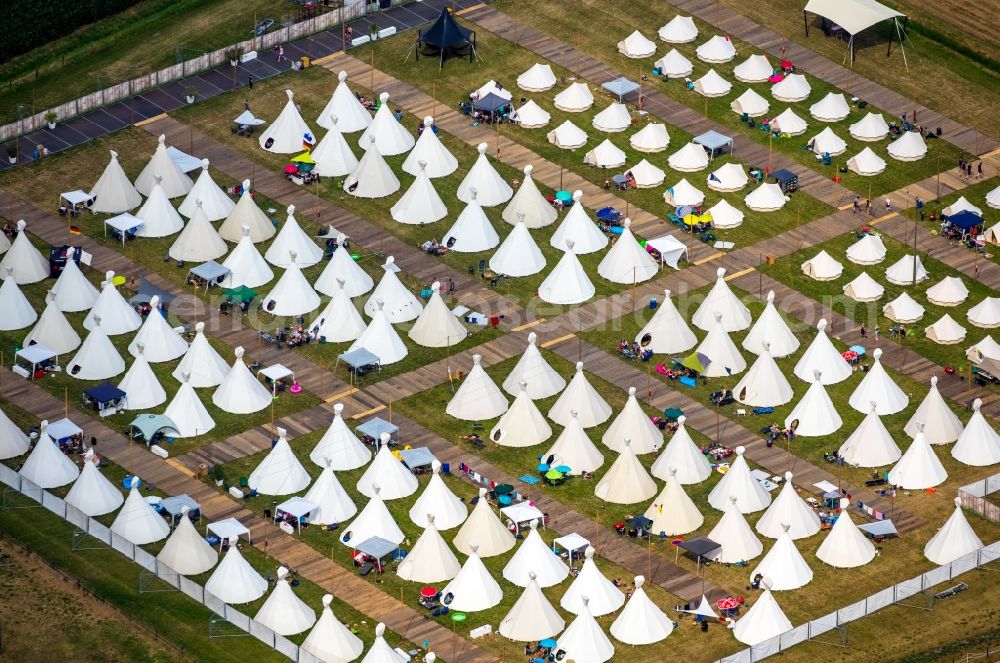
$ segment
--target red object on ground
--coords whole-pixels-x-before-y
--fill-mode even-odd
[[[437,595],[438,591],[435,587],[431,586],[426,586],[422,588],[420,593],[422,597],[427,598],[431,598]]]
[[[951,375],[955,373],[955,369],[954,368],[949,366],[950,367],[945,367],[944,370],[947,374]]]
[[[853,362],[857,360],[858,356],[857,352],[852,350],[842,352],[842,356],[845,360],[849,362]]]
[[[298,170],[297,166],[290,164],[288,165],[287,165],[283,168],[283,172],[287,174],[293,174],[297,172]]]
[[[717,601],[717,607],[722,610],[729,610],[737,608],[739,605],[739,601],[735,597],[729,596],[724,598]]]
[[[795,67],[794,66],[791,60],[787,59],[783,59],[780,64],[781,68],[784,69],[792,69]]]

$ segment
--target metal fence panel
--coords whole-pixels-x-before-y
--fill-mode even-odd
[[[927,589],[948,581],[952,578],[951,577],[948,566],[944,566],[942,567],[937,567],[926,572],[922,576],[924,584],[924,588]]]
[[[864,617],[866,614],[866,600],[862,600],[837,610],[837,617],[840,624],[843,624]]]
[[[249,633],[254,637],[272,648],[275,646],[275,642],[276,634],[270,628],[265,625],[260,623],[252,619],[249,622]]]
[[[759,660],[780,653],[780,636],[776,636],[751,647],[751,654],[752,660]]]
[[[87,531],[87,526],[88,516],[78,509],[70,504],[66,504],[66,508],[65,519],[72,524],[83,531]]]
[[[19,490],[21,494],[33,501],[41,503],[43,496],[43,489],[26,478],[22,476],[20,479],[20,485]]]
[[[42,496],[42,504],[47,510],[60,517],[65,519],[66,505],[62,499],[55,495],[46,491],[43,491]]]
[[[14,469],[0,463],[0,482],[12,488],[17,488],[19,484],[20,476]]]
[[[297,663],[326,663],[323,660],[313,655],[301,647],[299,647],[297,654]]]
[[[752,663],[753,660],[751,655],[751,651],[749,648],[723,657],[719,659],[719,663]]]
[[[135,545],[123,537],[112,531],[111,534],[111,546],[118,551],[130,559],[134,559],[134,553]]]
[[[894,586],[896,602],[900,601],[915,595],[924,589],[923,584],[922,576],[905,580],[898,583]]]
[[[809,624],[809,636],[812,637],[822,634],[834,629],[838,624],[837,617],[837,613],[833,612],[813,620]]]
[[[274,634],[274,647],[276,651],[285,655],[293,661],[298,658],[299,647],[294,643],[285,637],[280,635]]]
[[[892,604],[894,601],[894,588],[890,587],[882,590],[868,597],[867,602],[866,611],[870,614],[882,608]]]
[[[203,603],[208,609],[219,615],[225,616],[226,605],[223,602],[208,591],[203,591]]]
[[[173,569],[157,560],[156,567],[156,576],[174,588],[180,588],[180,575]]]
[[[809,639],[809,629],[808,624],[802,624],[782,634],[780,638],[781,649],[784,650],[790,647],[805,641]]]
[[[250,618],[232,606],[224,605],[223,616],[230,622],[245,632],[250,632]]]
[[[984,565],[992,562],[1000,558],[1000,541],[985,547],[979,551],[979,564]]]
[[[87,522],[86,532],[107,545],[111,545],[111,540],[112,534],[109,528],[104,525],[93,518],[89,518]]]
[[[157,569],[157,560],[153,555],[138,546],[134,546],[134,561],[147,571],[156,573]]]
[[[204,588],[196,582],[178,574],[179,587],[182,592],[191,598],[203,604],[205,595]]]
[[[951,574],[951,578],[953,578],[977,567],[978,563],[978,551],[963,556],[951,562],[950,566]]]

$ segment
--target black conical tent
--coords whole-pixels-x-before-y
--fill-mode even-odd
[[[418,33],[418,44],[417,55],[419,59],[419,47],[429,47],[438,49],[440,56],[440,66],[443,66],[445,55],[449,49],[456,50],[468,47],[470,63],[475,53],[475,32],[462,27],[455,19],[450,10],[446,8],[441,13],[436,22],[428,29]]]

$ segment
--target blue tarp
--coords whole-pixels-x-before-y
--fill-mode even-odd
[[[983,218],[968,210],[964,210],[962,211],[947,217],[947,221],[956,226],[963,229],[969,229],[983,224]]]
[[[126,392],[109,383],[104,383],[88,389],[84,390],[85,395],[99,404],[109,403],[120,399],[126,396]]]
[[[602,88],[607,90],[619,97],[619,101],[626,95],[634,91],[638,90],[640,85],[624,77],[619,78],[602,84]]]

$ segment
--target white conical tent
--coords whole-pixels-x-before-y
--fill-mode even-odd
[[[566,249],[563,256],[539,286],[538,293],[539,298],[545,302],[562,305],[569,305],[581,303],[587,301],[593,297],[596,291],[594,286],[587,275],[574,250],[575,241],[566,239]]]
[[[952,456],[964,464],[974,466],[985,466],[1000,463],[1000,436],[990,425],[980,410],[982,403],[981,399],[977,398],[972,403],[973,414],[951,451]]]
[[[248,484],[250,488],[256,490],[259,494],[280,496],[293,494],[302,491],[310,484],[311,478],[294,453],[287,439],[287,430],[277,427],[278,440],[251,473],[248,478]]]
[[[871,402],[869,412],[859,425],[839,448],[838,453],[848,465],[858,467],[883,467],[896,462],[902,454],[877,413],[877,403]]]
[[[847,167],[852,171],[863,176],[874,176],[884,171],[886,167],[886,162],[869,147],[865,147],[862,151],[847,161]]]
[[[38,316],[30,303],[18,286],[13,274],[13,268],[7,268],[3,275],[3,283],[0,287],[0,310],[4,311],[0,319],[0,330],[9,331],[26,328],[36,321]]]
[[[927,152],[927,147],[921,132],[917,131],[909,131],[903,133],[899,138],[893,141],[888,145],[887,150],[889,156],[899,161],[915,161],[924,157]]]
[[[398,191],[401,185],[395,174],[386,162],[379,148],[375,146],[376,138],[372,136],[366,139],[370,145],[356,167],[344,181],[343,185],[344,191],[355,197],[372,199],[388,197]]]
[[[699,528],[705,520],[697,507],[681,486],[676,477],[676,468],[670,468],[672,473],[667,477],[665,486],[647,509],[643,515],[652,521],[648,531],[653,534],[664,534],[668,536],[686,534]]]
[[[318,467],[327,467],[327,460],[331,461],[330,466],[337,471],[345,471],[364,466],[370,459],[372,454],[369,448],[361,442],[349,428],[343,418],[344,405],[340,402],[333,405],[334,417],[328,429],[310,453],[310,458]]]
[[[41,421],[38,438],[33,449],[18,471],[20,475],[40,488],[47,489],[55,488],[69,484],[77,479],[80,472],[73,460],[59,449],[56,443],[47,432],[48,421]]]
[[[678,426],[661,453],[651,467],[651,472],[654,477],[669,481],[669,477],[674,476],[680,484],[697,484],[711,476],[712,468],[706,457],[691,437],[685,426],[686,417],[682,415],[677,420]]]
[[[866,234],[861,239],[853,244],[847,249],[846,254],[849,261],[856,264],[867,265],[877,264],[883,260],[887,254],[887,250],[880,236],[872,234]]]
[[[846,498],[841,500],[841,511],[834,524],[816,551],[816,557],[828,565],[840,568],[852,568],[868,564],[876,555],[876,550],[874,545],[857,527],[853,521],[847,508],[849,502]]]
[[[389,435],[384,433],[379,441],[380,447],[374,458],[357,482],[356,487],[360,493],[370,498],[374,498],[377,493],[384,500],[391,500],[403,498],[415,493],[419,487],[419,482],[410,470],[393,453],[389,447]]]
[[[218,258],[225,254],[228,250],[227,245],[209,221],[199,200],[190,220],[168,250],[168,254],[173,260],[192,262],[204,262]]]
[[[908,254],[886,269],[885,276],[890,283],[903,286],[913,285],[929,278],[929,274],[922,264],[922,262],[919,257],[912,254]]]
[[[844,294],[855,301],[862,302],[875,301],[884,295],[884,287],[873,279],[867,272],[862,272],[861,274],[843,287]]]
[[[358,143],[362,149],[367,150],[374,146],[381,155],[388,156],[398,155],[408,151],[415,146],[415,140],[412,135],[401,122],[396,119],[390,110],[388,93],[382,92],[379,96],[380,105],[372,121],[360,137]]]
[[[364,648],[364,642],[337,618],[333,613],[330,607],[334,597],[329,594],[325,594],[322,599],[323,609],[320,616],[299,648],[321,661],[332,663],[338,663],[356,660],[360,656]]]
[[[476,161],[465,176],[457,189],[457,196],[460,201],[470,203],[473,198],[472,191],[475,190],[478,204],[483,207],[491,207],[499,205],[510,199],[513,194],[513,190],[507,182],[496,170],[486,155],[487,143],[480,143],[477,147],[479,155]]]
[[[692,41],[698,36],[698,30],[692,17],[677,15],[658,30],[658,35],[661,40],[668,43],[687,43]]]
[[[151,368],[144,354],[144,346],[140,343],[133,354],[135,359],[122,379],[118,384],[118,388],[126,393],[125,410],[144,410],[151,409],[165,402],[167,397],[165,392]]]
[[[529,129],[541,128],[547,125],[551,118],[551,114],[542,108],[531,99],[516,109],[516,121],[522,128]]]
[[[644,576],[634,576],[634,591],[622,611],[611,625],[609,631],[616,640],[628,645],[646,645],[661,641],[670,635],[673,629],[673,622],[648,596],[643,588],[645,581]]]
[[[304,496],[304,500],[317,506],[309,515],[309,522],[314,524],[323,525],[335,524],[346,521],[357,513],[356,506],[337,478],[331,466],[332,461],[327,457],[327,464]]]
[[[135,232],[136,236],[148,238],[157,238],[169,236],[179,232],[184,228],[184,222],[180,215],[170,202],[158,177],[146,201],[134,215],[143,222]]]
[[[595,487],[594,493],[597,498],[607,502],[618,504],[633,504],[646,501],[654,496],[657,490],[656,484],[632,450],[630,440],[626,439],[624,443],[624,448],[610,468],[604,474]]]
[[[929,389],[926,395],[903,429],[905,433],[912,438],[922,429],[929,443],[933,445],[950,443],[958,440],[963,431],[963,424],[956,414],[949,408],[937,387],[938,380],[937,376],[932,376]]]
[[[614,657],[615,649],[610,640],[589,610],[589,597],[582,597],[583,607],[576,617],[558,638],[558,649],[565,653],[566,660],[582,663],[603,663]]]
[[[849,129],[851,136],[858,140],[870,142],[878,141],[883,139],[889,134],[889,127],[881,113],[869,112],[860,120],[850,125]]]
[[[822,250],[812,258],[802,263],[801,268],[804,274],[817,281],[826,281],[838,279],[843,274],[843,266],[828,253],[824,250]]]
[[[964,195],[958,198],[955,202],[941,210],[944,216],[950,216],[958,213],[962,211],[970,211],[976,215],[982,217],[982,210],[968,201]]]
[[[250,180],[243,180],[242,185],[242,194],[235,206],[218,230],[220,236],[227,241],[235,243],[241,241],[243,234],[242,228],[244,225],[250,227],[250,240],[255,243],[265,241],[274,236],[276,232],[274,225],[254,201],[250,186]]]
[[[636,387],[628,387],[628,399],[614,420],[606,430],[602,437],[602,443],[615,452],[622,453],[625,449],[625,440],[630,440],[631,448],[634,454],[647,454],[659,449],[663,441],[662,434],[659,429],[643,411],[636,396]]]
[[[539,587],[549,587],[562,582],[569,574],[569,567],[543,540],[537,530],[538,521],[532,521],[527,535],[503,569],[503,577],[513,584],[522,587],[528,587],[531,580],[535,581]]]
[[[165,543],[163,547],[157,556],[157,562],[163,564],[181,575],[190,576],[198,575],[206,572],[214,567],[218,561],[218,553],[195,528],[188,514],[188,507],[184,505],[180,521]]]
[[[824,386],[821,371],[817,370],[814,373],[814,380],[804,395],[796,404],[784,422],[786,427],[794,426],[796,436],[809,437],[819,437],[831,434],[839,429],[843,422],[836,408],[833,404]]]
[[[348,77],[346,71],[339,71],[338,76],[338,84],[328,102],[317,118],[316,122],[318,126],[332,130],[335,123],[333,117],[337,118],[339,130],[345,133],[351,133],[364,130],[371,124],[372,118],[369,112],[350,89],[346,81]]]
[[[228,551],[205,584],[205,591],[216,598],[225,603],[234,605],[248,603],[256,600],[264,594],[268,588],[269,584],[245,559],[236,545],[231,545]]]
[[[234,351],[235,359],[225,377],[213,393],[212,398],[213,403],[223,411],[235,414],[248,414],[260,411],[272,403],[272,394],[252,374],[243,360],[244,350],[241,346],[237,346]]]
[[[537,583],[533,572],[529,572],[530,579],[521,595],[498,625],[497,632],[504,637],[516,641],[530,642],[554,637],[562,630],[565,624],[563,619],[547,599]]]
[[[748,371],[732,390],[738,402],[755,407],[774,407],[782,405],[791,401],[793,397],[793,391],[787,380],[768,349],[768,345],[765,340],[765,349],[758,357]]]
[[[570,150],[580,148],[587,142],[587,134],[573,123],[567,120],[548,133],[547,138],[548,142],[557,147]]]
[[[447,215],[447,209],[433,185],[426,172],[426,162],[420,161],[420,168],[413,183],[390,209],[391,216],[395,221],[408,225],[422,225],[436,222]]]
[[[733,112],[741,115],[745,114],[749,117],[758,117],[763,115],[769,111],[769,102],[755,91],[753,88],[747,88],[738,98],[731,102],[730,106]]]
[[[235,288],[241,286],[256,288],[269,282],[274,278],[274,273],[251,239],[249,226],[245,225],[242,228],[244,234],[237,245],[221,264],[230,271],[221,285],[226,288]]]
[[[379,537],[398,545],[406,538],[396,523],[381,497],[379,495],[380,489],[377,484],[372,486],[374,494],[351,524],[343,528],[344,532],[340,540],[342,544],[350,546],[362,543],[370,538]]]
[[[320,298],[303,274],[295,251],[290,251],[289,263],[281,277],[272,289],[262,300],[262,309],[275,317],[297,317],[316,310],[321,304]]]
[[[154,295],[149,302],[150,311],[138,332],[128,346],[129,352],[134,356],[138,356],[140,346],[145,347],[145,360],[154,363],[171,361],[185,354],[188,349],[188,344],[169,324],[165,318],[159,306],[159,295]]]
[[[974,363],[979,364],[986,358],[1000,359],[1000,345],[994,340],[992,336],[986,336],[977,343],[973,345],[966,350],[966,357]]]
[[[377,356],[381,365],[386,366],[403,360],[410,352],[392,325],[388,317],[382,309],[383,301],[379,299],[376,303],[377,308],[372,320],[361,334],[346,351],[351,352],[363,348]]]
[[[710,331],[715,323],[715,313],[721,314],[723,327],[728,332],[735,332],[749,328],[753,320],[750,311],[733,293],[725,279],[726,272],[725,268],[718,268],[716,281],[712,288],[692,317],[692,323],[697,327],[705,331]]]
[[[411,550],[397,567],[397,575],[404,580],[425,583],[436,583],[450,580],[457,576],[462,567],[456,557],[442,537],[435,525],[434,516],[427,514],[425,518],[426,526]]]
[[[486,372],[481,365],[481,356],[477,354],[473,356],[473,366],[446,407],[446,413],[450,416],[463,420],[477,421],[492,419],[506,412],[509,405],[503,394]]]
[[[184,216],[192,218],[199,203],[208,221],[217,221],[227,218],[236,205],[214,180],[209,171],[209,159],[203,159],[201,173],[182,203],[178,207],[178,211]]]
[[[142,202],[142,197],[125,174],[118,160],[118,153],[111,149],[111,159],[89,193],[90,197],[93,201],[91,208],[95,213],[116,214],[125,212],[138,207]]]
[[[117,509],[124,501],[124,497],[117,487],[100,472],[97,465],[92,458],[85,458],[82,470],[65,497],[65,502],[89,517],[93,517],[109,513]]]
[[[611,142],[610,139],[605,139],[602,143],[585,154],[583,161],[586,164],[601,168],[617,168],[625,165],[626,159],[625,153]]]
[[[836,349],[826,333],[827,323],[826,319],[821,319],[817,325],[817,333],[813,340],[797,362],[793,370],[794,374],[801,380],[808,382],[814,382],[816,372],[820,372],[823,385],[835,384],[850,377],[853,372],[851,366]]]
[[[623,103],[617,102],[612,102],[608,107],[596,114],[592,122],[592,126],[602,132],[614,133],[624,131],[632,125],[632,117],[628,109]]]
[[[765,55],[758,54],[750,56],[744,61],[734,67],[734,74],[739,81],[747,83],[759,83],[766,82],[775,71]]]
[[[195,324],[195,336],[182,359],[172,374],[178,381],[183,381],[182,376],[189,373],[191,386],[196,388],[213,387],[221,384],[228,372],[229,366],[226,362],[211,345],[204,333],[205,323],[200,321]]]
[[[13,423],[4,411],[0,408],[0,459],[7,459],[16,457],[22,455],[28,451],[30,444],[29,437],[19,428]]]
[[[501,521],[486,498],[487,492],[486,488],[480,488],[477,502],[469,516],[457,533],[453,541],[455,548],[462,553],[469,555],[477,554],[481,557],[491,557],[503,554],[515,546],[515,537]]]
[[[784,319],[774,305],[774,290],[768,292],[766,307],[744,339],[742,345],[745,349],[758,355],[763,353],[766,343],[771,355],[775,357],[785,357],[794,353],[798,348],[800,344],[796,336],[792,333]]]
[[[765,588],[764,592],[742,618],[737,621],[733,629],[734,636],[739,641],[752,647],[782,634],[792,629],[792,625],[778,605],[770,591]]]
[[[823,122],[837,122],[846,118],[850,111],[849,106],[843,94],[841,93],[828,92],[820,101],[815,103],[810,106],[810,113],[814,118]]]
[[[753,532],[738,506],[738,499],[732,495],[728,500],[728,504],[722,517],[707,536],[711,540],[718,543],[720,547],[713,557],[715,561],[725,564],[734,564],[748,561],[757,557],[763,552],[763,545]]]
[[[771,89],[772,95],[777,100],[785,102],[797,102],[804,101],[809,95],[811,91],[811,87],[804,75],[800,74],[791,74],[786,76],[779,82],[773,85]]]
[[[339,281],[343,281],[343,288],[349,298],[357,297],[370,291],[374,285],[374,281],[354,259],[345,244],[346,236],[340,233],[336,241],[338,247],[315,283],[315,289],[319,292],[333,297],[340,288]]]
[[[468,511],[463,501],[450,490],[440,475],[441,463],[435,459],[432,463],[432,476],[428,483],[409,511],[408,515],[413,523],[420,527],[426,526],[429,516],[433,516],[435,528],[439,530],[448,530],[459,526],[467,519]]]
[[[622,591],[603,574],[594,561],[595,548],[588,545],[584,553],[585,560],[578,574],[560,600],[560,604],[564,609],[573,614],[579,614],[585,609],[585,601],[589,598],[589,609],[593,615],[600,616],[611,613],[619,609],[624,603],[625,597]]]
[[[810,142],[812,151],[818,155],[838,156],[846,151],[846,142],[834,133],[830,127],[826,127],[818,134],[812,138]]]
[[[38,343],[58,354],[64,354],[72,351],[81,345],[82,340],[57,305],[53,294],[49,292],[46,297],[46,306],[35,325],[24,339],[23,346],[25,347]]]
[[[805,538],[817,533],[821,527],[820,521],[814,510],[800,497],[792,483],[793,474],[787,471],[784,476],[785,482],[775,499],[755,525],[757,531],[764,536],[774,539],[779,539],[786,531],[791,539]]]
[[[382,623],[378,623],[375,628],[375,640],[363,659],[360,663],[408,663],[408,658],[400,655],[385,641],[384,637],[385,625]],[[436,656],[431,651],[424,658],[430,663],[434,663]]]
[[[111,532],[136,545],[143,545],[161,540],[167,537],[170,532],[170,528],[166,521],[154,509],[145,499],[139,491],[137,479],[133,478],[132,487],[122,507],[110,527]]]
[[[913,441],[887,475],[887,479],[889,483],[899,488],[917,490],[921,490],[939,485],[947,480],[948,474],[922,432],[918,432]]]
[[[359,163],[357,158],[349,146],[340,129],[338,117],[334,115],[329,118],[329,130],[310,154],[315,162],[314,173],[324,177],[338,177],[348,175],[356,169]]]
[[[67,366],[66,371],[69,376],[81,380],[105,380],[120,374],[125,371],[125,362],[104,330],[99,315],[94,320],[94,327],[87,336]]]
[[[300,114],[294,99],[294,93],[290,90],[284,90],[287,97],[287,102],[278,116],[262,133],[257,140],[262,149],[277,154],[288,154],[301,152],[305,144],[311,144],[314,140],[314,135]]]
[[[295,254],[297,263],[300,268],[308,268],[320,262],[324,256],[324,251],[302,230],[294,215],[296,206],[290,205],[287,209],[287,218],[277,235],[269,246],[264,255],[265,259],[272,265],[283,268],[288,268],[291,264],[291,253]]]
[[[564,219],[550,238],[550,245],[561,250],[566,250],[568,240],[574,242],[570,250],[578,255],[596,252],[606,247],[608,243],[607,237],[590,217],[582,202],[583,191],[577,190],[573,192],[573,203],[570,207]]]
[[[571,411],[577,411],[580,422],[584,429],[599,425],[608,419],[612,413],[612,408],[590,383],[583,370],[583,362],[577,362],[576,371],[572,379],[548,412],[549,419],[558,424],[564,426],[568,425],[572,417]]]
[[[791,136],[800,135],[805,132],[808,126],[805,120],[801,119],[791,108],[787,108],[771,121],[771,128]]]
[[[636,188],[644,189],[658,187],[665,181],[666,173],[658,167],[652,164],[648,160],[644,159],[626,171],[626,175],[630,174],[635,183]]]
[[[929,288],[925,293],[929,302],[935,305],[945,307],[951,307],[956,306],[964,302],[969,295],[969,291],[960,277],[948,276]]]
[[[658,306],[653,316],[636,336],[636,342],[641,342],[649,334],[650,340],[644,347],[655,354],[675,354],[689,350],[696,345],[697,339],[673,303],[670,290],[665,290],[663,300]]]
[[[351,301],[343,287],[343,280],[338,280],[341,286],[334,294],[326,306],[311,323],[310,328],[317,336],[331,343],[339,343],[356,340],[366,330],[366,325],[357,309]]]
[[[747,368],[746,361],[726,330],[723,322],[721,313],[715,312],[715,322],[695,352],[708,358],[710,362],[701,373],[704,377],[725,377],[739,374]]]
[[[626,218],[623,222],[623,230],[618,239],[605,255],[598,266],[598,274],[610,282],[625,284],[631,284],[644,282],[654,277],[659,272],[659,267],[656,262],[640,244],[630,229],[631,220]]]
[[[724,192],[730,192],[739,190],[745,187],[749,181],[746,170],[739,164],[730,162],[722,165],[708,175],[707,182],[708,187],[714,190]]]
[[[528,92],[543,92],[549,90],[556,84],[556,78],[549,64],[536,63],[527,70],[518,76],[516,80],[517,86],[521,89]]]
[[[867,412],[869,404],[873,401],[877,403],[877,411],[880,416],[890,415],[903,410],[908,404],[908,397],[896,384],[886,371],[880,360],[882,353],[881,348],[876,348],[873,353],[873,365],[850,396],[849,403],[854,409],[860,412]]]
[[[52,288],[52,292],[55,297],[55,301],[61,311],[66,312],[79,312],[92,308],[98,299],[99,291],[93,286],[82,272],[75,260],[68,260]]]
[[[184,373],[181,385],[163,414],[174,422],[179,438],[197,437],[215,428],[215,423],[201,400],[195,392],[193,386],[188,380],[191,375]]]
[[[364,308],[365,313],[370,317],[374,317],[377,310],[381,309],[392,325],[417,319],[424,308],[419,301],[407,287],[401,282],[396,274],[395,260],[393,256],[388,256],[383,266],[383,274],[378,284],[366,302]]]
[[[778,184],[768,182],[764,182],[744,197],[744,202],[749,209],[758,212],[768,212],[775,211],[782,208],[787,202],[786,196]]]
[[[629,58],[638,59],[649,57],[655,54],[656,46],[654,42],[643,35],[640,31],[636,30],[623,40],[617,43],[618,51]]]
[[[143,195],[150,197],[157,183],[161,185],[165,198],[175,198],[187,194],[193,187],[193,182],[172,159],[165,144],[165,135],[161,134],[158,138],[158,144],[154,153],[135,181],[135,189]],[[301,146],[301,135],[299,139]]]
[[[562,466],[568,466],[571,470],[566,474],[575,475],[595,471],[604,463],[604,457],[587,435],[579,421],[576,411],[571,411],[571,421],[562,431],[551,448],[541,456],[545,458],[553,457],[550,465],[555,467]]]
[[[499,604],[503,597],[503,591],[490,572],[483,563],[478,553],[478,548],[477,544],[471,544],[470,554],[458,573],[442,590],[442,596],[451,596],[452,600],[448,605],[451,610],[466,612],[475,612],[489,609]]]
[[[989,206],[993,208],[1000,208],[1000,185],[989,192],[986,196],[986,201]]]
[[[508,394],[516,395],[520,390],[521,382],[526,382],[528,395],[534,400],[550,397],[563,390],[566,385],[566,380],[552,368],[541,354],[537,346],[537,336],[536,332],[529,332],[526,349],[515,366],[502,383],[503,388]]]
[[[668,165],[675,170],[683,172],[692,172],[704,169],[708,166],[708,157],[707,153],[701,145],[693,142],[689,142],[668,157]]]
[[[724,96],[730,92],[732,88],[732,84],[719,75],[713,68],[694,82],[694,91],[705,97],[711,98]]]
[[[574,82],[554,97],[554,104],[557,109],[566,112],[581,112],[589,109],[593,104],[594,98],[586,82]]]
[[[490,439],[498,445],[508,447],[528,447],[540,444],[551,437],[553,431],[528,394],[526,388],[526,383],[522,381],[520,390],[512,405],[500,418],[490,432]]]
[[[478,201],[478,192],[474,186],[470,192],[470,199],[467,205],[459,215],[454,224],[444,235],[443,242],[448,246],[449,250],[461,253],[476,253],[488,250],[497,246],[500,242],[499,236]]]
[[[728,508],[731,498],[736,498],[736,504],[741,513],[746,514],[763,510],[771,504],[771,496],[763,487],[758,480],[751,475],[749,467],[744,456],[745,448],[739,445],[736,449],[736,457],[730,468],[709,494],[708,499],[709,504],[718,510],[723,511]]]
[[[630,145],[637,151],[647,153],[651,153],[665,151],[669,144],[670,138],[664,124],[656,122],[650,122],[637,132],[630,137]]]
[[[936,343],[944,345],[960,343],[965,339],[967,333],[965,328],[958,324],[948,313],[924,330],[927,338]]]
[[[83,321],[83,327],[91,331],[97,327],[97,319],[101,319],[104,332],[109,335],[119,335],[135,331],[141,327],[143,323],[142,318],[124,298],[118,290],[114,282],[115,278],[114,272],[108,270],[97,300]]]
[[[39,282],[49,277],[50,273],[49,263],[32,243],[26,231],[27,223],[22,219],[16,223],[17,235],[13,242],[0,261],[0,273],[7,275],[9,269],[13,269],[13,277],[18,285],[24,285]]]
[[[783,530],[778,536],[776,542],[749,576],[752,581],[759,574],[762,578],[761,585],[772,591],[783,591],[796,589],[804,586],[812,580],[813,572],[796,547],[793,539],[789,534],[787,525],[779,526]]]
[[[713,63],[723,63],[732,60],[736,54],[735,48],[731,40],[727,37],[719,35],[714,35],[706,42],[697,47],[696,52],[698,58],[706,62]]]
[[[961,499],[955,497],[955,509],[945,523],[927,543],[924,548],[924,556],[933,563],[939,565],[946,565],[983,547],[983,544],[967,520],[961,507]]]
[[[293,592],[289,579],[287,581],[288,569],[282,566],[277,569],[275,585],[267,599],[254,616],[254,621],[270,629],[279,635],[286,636],[302,633],[312,627],[316,620],[315,612],[300,598]]]
[[[689,206],[696,206],[701,204],[704,200],[704,192],[698,189],[688,182],[687,178],[683,178],[678,182],[667,189],[664,193],[664,201],[667,205],[672,207]]]
[[[530,164],[523,169],[525,178],[501,214],[503,220],[513,225],[523,221],[527,228],[538,228],[548,226],[557,220],[558,214],[554,207],[550,205],[538,189],[531,175],[534,167]]]
[[[442,143],[433,129],[434,125],[434,118],[428,115],[424,120],[424,129],[417,140],[413,148],[407,156],[402,165],[403,171],[418,177],[422,169],[429,178],[445,177],[458,169],[458,161]],[[425,167],[420,166],[421,161],[425,163]]]

